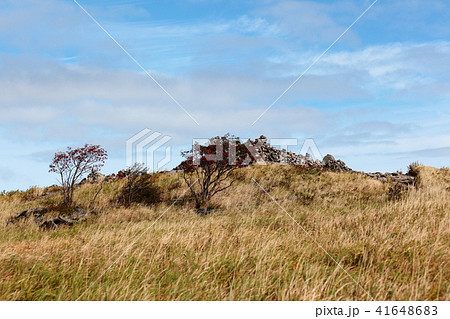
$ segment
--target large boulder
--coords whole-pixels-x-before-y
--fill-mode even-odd
[[[327,165],[329,162],[334,161],[335,161],[335,159],[333,155],[329,154],[327,154],[323,159],[322,161],[323,165]]]

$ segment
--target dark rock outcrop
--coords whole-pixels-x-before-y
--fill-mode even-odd
[[[11,218],[7,222],[7,226],[13,225],[20,220],[25,219],[32,217],[34,218],[34,222],[39,225],[42,230],[53,230],[58,228],[61,226],[66,225],[70,226],[77,222],[90,216],[94,212],[88,212],[81,208],[82,207],[77,207],[67,216],[62,215],[52,219],[45,221],[45,214],[49,211],[45,208],[38,207],[33,209],[27,210],[24,211]]]
[[[39,226],[42,230],[54,230],[58,228],[63,225],[71,226],[79,221],[75,220],[63,216],[59,216],[51,220],[47,221],[43,223]]]
[[[14,216],[7,221],[7,225],[11,225],[15,223],[20,220],[28,218],[32,216],[34,217],[34,221],[35,223],[39,223],[44,219],[44,215],[47,213],[47,209],[41,207],[37,207],[37,208],[26,210]]]

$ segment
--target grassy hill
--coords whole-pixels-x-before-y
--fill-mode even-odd
[[[257,165],[237,170],[235,174],[237,181],[232,187],[214,197],[211,204],[216,209],[204,218],[196,214],[181,175],[177,173],[158,173],[153,176],[155,185],[160,189],[162,198],[159,203],[147,206],[119,207],[113,200],[125,180],[105,184],[98,197],[96,209],[99,213],[71,227],[63,227],[53,231],[43,231],[31,220],[6,226],[7,219],[25,209],[36,207],[56,207],[60,195],[52,196],[52,189],[33,188],[25,192],[13,192],[0,196],[0,300],[176,300],[371,300],[363,288],[376,300],[450,300],[450,273],[449,256],[450,170],[422,166],[417,168],[417,187],[412,187],[398,199],[392,200],[389,195],[390,184],[378,181],[361,174],[349,173],[319,172],[291,166],[274,164],[265,166]],[[100,185],[86,184],[77,189],[74,200],[86,209]],[[95,281],[127,248],[131,248],[99,279]],[[318,246],[319,244],[347,271],[348,275]],[[253,180],[257,181],[270,195],[266,194]],[[300,224],[295,223],[286,212]]]

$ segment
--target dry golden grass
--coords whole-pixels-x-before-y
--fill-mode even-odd
[[[163,202],[149,207],[137,206],[126,210],[110,203],[123,182],[106,184],[98,198],[97,208],[101,213],[73,227],[43,233],[31,220],[7,228],[4,223],[10,216],[24,209],[57,202],[58,198],[42,198],[44,190],[35,188],[29,192],[0,196],[0,300],[74,300],[82,296],[82,300],[370,300],[369,296],[350,278],[251,180],[256,179],[348,272],[375,300],[449,300],[449,254],[450,170],[427,167],[418,167],[418,187],[410,190],[400,201],[390,201],[387,195],[389,185],[368,178],[361,174],[302,171],[290,166],[271,165],[246,168],[235,172],[238,180],[234,186],[213,199],[216,210],[206,217],[197,216],[187,194],[151,227],[154,222],[187,189],[178,174],[161,174],[156,177],[156,183],[163,191]],[[76,201],[86,208],[97,190],[98,185],[86,185],[77,190]],[[147,228],[146,233],[104,276],[88,289],[103,271]]]

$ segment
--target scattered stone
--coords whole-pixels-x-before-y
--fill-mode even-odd
[[[319,159],[313,160],[312,155],[307,152],[305,156],[284,150],[277,149],[269,144],[266,137],[262,135],[260,138],[255,140],[257,146],[256,149],[260,156],[260,160],[255,162],[263,161],[268,164],[275,163],[284,163],[312,168],[323,168],[334,171],[343,172],[355,172],[346,165],[343,161],[335,159],[333,155],[327,154],[321,162]],[[386,173],[377,172],[375,173],[363,173],[368,176],[375,179],[385,182],[399,183],[405,185],[414,185],[415,177],[400,172]],[[254,163],[254,161],[248,164]]]
[[[41,216],[47,213],[47,209],[46,208],[38,207],[33,209],[30,211],[30,215],[31,214],[36,217]]]
[[[25,210],[13,217],[14,220],[18,220],[20,219],[29,217],[30,213],[30,211],[29,210]]]
[[[250,160],[247,164],[264,164],[281,163],[312,168],[325,168],[338,171],[352,171],[343,161],[335,160],[333,156],[329,154],[323,160],[319,159],[315,159],[308,153],[304,156],[301,154],[296,154],[290,151],[273,147],[267,142],[267,138],[263,135],[253,141],[246,142],[255,146],[255,159]],[[181,165],[179,165],[170,172],[177,172],[182,171]]]
[[[63,225],[72,226],[73,224],[79,222],[75,220],[61,216],[60,216],[45,222],[40,225],[40,228],[43,230],[54,230],[58,228]]]
[[[414,185],[415,181],[415,177],[407,174],[403,174],[399,172],[391,173],[383,173],[378,172],[374,173],[365,173],[366,175],[367,176],[383,182],[391,182],[394,184],[400,184],[408,186],[409,185]]]
[[[6,224],[8,226],[12,225],[19,220],[33,216],[35,224],[40,224],[39,227],[44,230],[50,230],[55,229],[62,225],[72,225],[80,220],[85,218],[94,212],[88,212],[80,207],[76,207],[72,213],[68,217],[64,216],[59,216],[51,220],[44,221],[45,217],[44,215],[49,211],[45,208],[39,207],[34,209],[26,210],[9,219]]]
[[[82,207],[76,207],[74,211],[69,215],[69,218],[74,219],[78,219],[85,218],[89,213],[81,208]]]
[[[211,213],[215,210],[211,208],[200,208],[195,212],[201,216],[206,216],[206,215]]]
[[[37,224],[41,223],[44,219],[44,216],[40,215],[41,216],[35,216],[34,218],[34,222]]]
[[[44,216],[47,212],[47,209],[39,207],[32,209],[23,211],[15,216],[11,218],[8,220],[6,225],[9,226],[20,220],[26,218],[30,218],[28,217],[33,216],[36,223],[40,223],[44,218]]]

